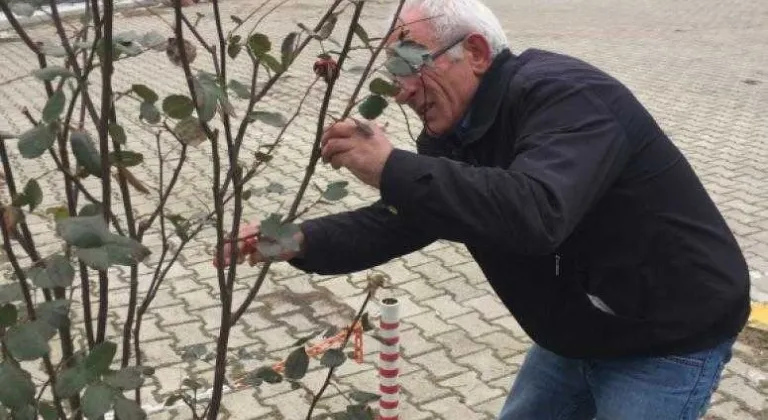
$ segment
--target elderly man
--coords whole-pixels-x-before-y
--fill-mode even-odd
[[[511,54],[502,27],[489,9],[477,0],[408,0],[400,16],[404,27],[391,38],[388,66],[400,89],[397,100],[410,106],[423,119],[424,129],[418,140],[418,154],[394,148],[386,133],[374,126],[362,131],[353,120],[331,125],[323,138],[322,157],[336,168],[344,168],[380,192],[381,201],[365,208],[303,222],[301,229],[302,252],[284,257],[301,270],[325,274],[347,273],[372,267],[441,239],[465,244],[506,306],[534,342],[500,414],[500,419],[694,419],[702,415],[749,312],[749,279],[745,260],[732,234],[688,162],[631,92],[618,81],[581,60],[540,50]],[[395,52],[405,43],[424,45],[432,54],[422,65],[404,64]],[[264,259],[254,253],[252,263]]]

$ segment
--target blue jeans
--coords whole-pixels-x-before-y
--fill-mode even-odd
[[[606,359],[570,359],[559,356],[538,346],[531,348],[520,370],[510,393],[502,409],[499,420],[681,420],[697,419],[703,415],[707,408],[712,394],[716,388],[724,366],[730,359],[734,339],[713,348],[692,354],[654,358]]]

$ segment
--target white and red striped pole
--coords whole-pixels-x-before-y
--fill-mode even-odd
[[[399,420],[399,355],[399,342],[400,304],[396,298],[384,298],[380,304],[380,330],[381,344],[379,358],[379,388],[381,395],[379,402],[379,420]]]

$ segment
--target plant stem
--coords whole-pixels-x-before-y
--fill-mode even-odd
[[[369,289],[369,290],[350,327],[347,331],[344,339],[339,349],[344,349],[346,346],[354,330],[354,328],[360,320],[368,303],[372,297],[376,289]],[[310,420],[313,412],[316,406],[329,384],[336,369],[336,367],[330,367],[324,382],[320,389],[314,396],[309,408],[306,418],[306,420]]]
[[[112,85],[113,63],[113,0],[103,0],[104,11],[103,15],[104,21],[103,38],[104,52],[101,60],[102,76],[101,114],[98,125],[100,155],[101,159],[102,174],[101,178],[103,215],[105,222],[109,222],[109,216],[111,212],[111,186],[109,152],[109,139],[108,128],[112,105]],[[106,270],[99,270],[99,304],[97,320],[96,343],[100,343],[105,340],[107,324],[109,299],[109,280]]]
[[[36,320],[36,315],[35,308],[32,299],[31,293],[24,270],[20,266],[17,258],[13,250],[10,235],[8,228],[4,222],[0,222],[0,230],[2,234],[3,246],[6,255],[17,277],[18,281],[26,307],[27,313],[30,320]],[[50,357],[46,355],[43,359],[45,370],[52,384],[55,385],[55,372]],[[53,397],[55,406],[60,419],[67,419],[61,401],[58,396],[54,393]],[[0,211],[0,219],[5,220],[4,212],[8,210],[7,206]],[[72,401],[74,410],[74,405],[79,406],[79,399],[75,398]]]

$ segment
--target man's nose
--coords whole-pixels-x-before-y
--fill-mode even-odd
[[[397,103],[404,104],[408,102],[414,95],[416,91],[417,87],[417,78],[411,77],[406,77],[402,78],[397,78],[396,83],[399,89],[398,94],[394,97]]]

